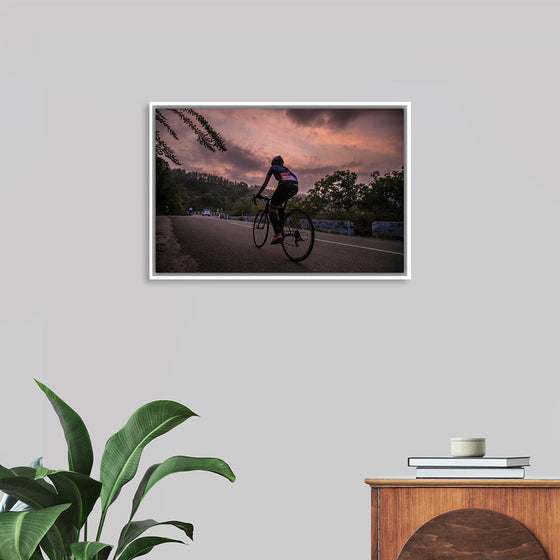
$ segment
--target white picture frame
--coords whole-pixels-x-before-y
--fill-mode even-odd
[[[276,103],[233,102],[229,103],[203,102],[149,102],[149,280],[407,280],[411,278],[411,102],[320,103],[302,102]],[[335,235],[315,229],[316,245],[329,245],[336,249],[337,254],[343,251],[361,253],[364,257],[354,257],[355,269],[347,269],[345,264],[339,264],[340,270],[321,270],[331,262],[329,255],[321,257],[328,264],[313,264],[314,252],[297,267],[292,262],[280,271],[275,262],[271,270],[248,266],[247,261],[259,253],[253,243],[251,231],[252,223],[247,216],[233,217],[216,207],[213,225],[219,220],[248,220],[235,225],[246,227],[247,257],[238,257],[233,264],[204,264],[205,270],[199,269],[202,256],[190,257],[188,243],[175,237],[176,226],[165,232],[158,231],[157,223],[162,223],[163,218],[158,217],[156,167],[156,158],[166,161],[171,168],[182,169],[162,156],[156,135],[172,149],[198,143],[195,133],[183,122],[178,121],[183,128],[180,134],[187,141],[172,138],[160,121],[156,122],[156,116],[167,115],[178,118],[176,111],[191,110],[212,123],[205,115],[231,116],[247,115],[247,122],[256,115],[270,114],[274,119],[283,114],[298,117],[304,114],[309,121],[328,126],[327,118],[336,116],[339,121],[350,120],[359,126],[361,117],[370,119],[382,114],[397,114],[402,110],[402,141],[399,145],[402,150],[403,203],[401,228],[397,234],[402,237],[402,242],[394,238],[389,245],[365,247],[367,239],[340,235],[334,240],[320,238]],[[163,267],[158,265],[170,243],[180,264]],[[243,144],[243,139],[235,137],[236,132],[230,132],[225,139],[226,143],[231,142],[238,151],[242,149],[249,153],[251,147]],[[375,255],[386,260],[392,259],[395,264],[384,264],[386,270],[374,270],[373,260]],[[263,159],[262,168],[258,170],[264,180],[269,162]],[[270,138],[270,132],[264,131],[257,141],[265,144],[262,138]],[[372,144],[382,142],[382,137],[372,137]],[[197,168],[189,173],[205,171],[197,161]],[[200,218],[197,208],[189,218]],[[304,130],[312,137],[313,125]],[[392,129],[391,143],[398,136]],[[282,250],[278,248],[278,258],[283,259]],[[216,253],[216,243],[209,253]],[[201,126],[194,118],[193,126]],[[166,243],[159,242],[162,234]],[[176,223],[181,216],[173,216]],[[241,263],[236,271],[235,262]],[[231,252],[224,246],[224,253]],[[372,270],[360,270],[368,267]],[[298,175],[302,168],[297,168]]]

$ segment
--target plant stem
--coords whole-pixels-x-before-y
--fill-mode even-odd
[[[105,519],[107,513],[107,509],[105,509],[104,511],[103,509],[101,516],[97,533],[96,540],[96,541],[100,541],[100,538]]]

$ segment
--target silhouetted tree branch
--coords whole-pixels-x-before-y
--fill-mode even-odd
[[[192,109],[188,108],[171,108],[167,109],[156,109],[155,114],[156,122],[160,123],[170,134],[175,140],[179,140],[176,132],[169,123],[164,111],[172,113],[176,115],[196,134],[198,143],[207,149],[213,152],[217,151],[227,151],[224,139],[210,124],[204,117]],[[156,141],[155,146],[156,156],[165,157],[177,165],[182,165],[174,151],[161,136],[156,129],[155,138]]]

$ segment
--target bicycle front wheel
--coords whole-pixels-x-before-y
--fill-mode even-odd
[[[260,210],[255,217],[253,224],[253,237],[255,245],[259,248],[265,244],[268,235],[269,227],[269,221],[268,214],[264,210]]]
[[[286,214],[284,221],[283,230],[284,238],[282,246],[285,253],[290,260],[297,262],[301,261],[308,257],[312,250],[314,243],[314,229],[312,221],[306,213],[298,209],[294,209]]]

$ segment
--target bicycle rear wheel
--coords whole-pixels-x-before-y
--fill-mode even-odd
[[[259,248],[265,244],[268,235],[269,227],[269,221],[268,214],[264,210],[260,210],[255,217],[253,224],[253,237],[255,245]]]
[[[314,245],[314,229],[312,221],[306,213],[298,209],[294,209],[287,213],[284,219],[283,230],[284,239],[282,246],[285,253],[290,260],[297,262],[301,261],[308,257]]]

